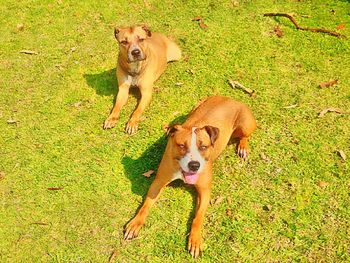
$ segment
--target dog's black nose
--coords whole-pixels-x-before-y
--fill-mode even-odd
[[[190,161],[188,164],[189,170],[194,172],[198,171],[199,167],[200,167],[200,163],[197,161]]]
[[[141,52],[139,49],[135,49],[131,51],[131,54],[134,56],[139,56]]]

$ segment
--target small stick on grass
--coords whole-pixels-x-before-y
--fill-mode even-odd
[[[22,50],[18,52],[21,53],[31,55],[38,55],[38,52],[31,50]]]
[[[242,90],[248,94],[252,97],[254,97],[256,95],[254,90],[253,90],[249,88],[247,88],[237,81],[233,81],[229,79],[228,81],[230,85],[234,88],[238,88]]]
[[[322,33],[328,34],[332,36],[339,37],[337,38],[344,37],[345,39],[345,35],[329,30],[321,28],[315,28],[301,27],[296,21],[292,15],[285,13],[265,13],[264,16],[274,17],[275,16],[279,16],[288,18],[294,25],[298,31],[299,30],[308,31]]]
[[[50,187],[48,188],[47,189],[47,190],[54,191],[62,190],[64,188],[62,187]]]

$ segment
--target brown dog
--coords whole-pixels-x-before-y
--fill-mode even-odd
[[[176,44],[165,36],[159,33],[153,33],[145,26],[138,26],[134,27],[115,29],[115,36],[119,44],[119,54],[117,68],[117,76],[119,88],[115,104],[109,116],[104,123],[104,129],[113,128],[120,114],[121,109],[127,101],[130,86],[137,86],[141,93],[141,98],[136,109],[133,113],[126,126],[126,133],[131,134],[136,132],[138,128],[138,123],[143,112],[151,100],[153,84],[160,76],[166,68],[167,62],[181,59],[181,51]]]
[[[188,249],[193,257],[197,257],[203,249],[202,245],[201,228],[206,210],[209,204],[212,180],[212,170],[213,162],[224,149],[231,138],[239,138],[238,155],[246,159],[248,155],[248,138],[256,128],[256,121],[251,111],[245,104],[238,102],[226,97],[216,96],[208,98],[200,103],[198,107],[193,110],[184,124],[172,126],[168,131],[170,136],[167,144],[166,149],[154,180],[150,187],[143,205],[134,218],[126,226],[124,238],[131,239],[135,237],[144,223],[150,208],[156,201],[164,187],[172,181],[176,179],[181,179],[188,184],[194,185],[198,193],[196,212],[192,225],[188,243]]]

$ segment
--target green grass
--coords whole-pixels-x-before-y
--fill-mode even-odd
[[[199,100],[210,95],[221,94],[246,102],[252,109],[260,126],[250,141],[250,160],[243,164],[235,154],[235,145],[229,146],[215,164],[212,198],[224,197],[223,201],[209,207],[203,230],[206,250],[199,262],[335,262],[350,260],[350,177],[349,160],[343,161],[335,152],[342,149],[350,159],[350,115],[331,113],[320,119],[317,114],[326,107],[336,107],[350,113],[350,41],[322,34],[296,30],[287,19],[262,17],[265,12],[293,12],[302,26],[329,28],[335,31],[338,24],[347,25],[341,32],[350,37],[350,1],[240,1],[236,8],[231,1],[150,1],[150,9],[144,8],[144,1],[1,1],[0,7],[0,73],[0,173],[0,262],[106,262],[114,250],[117,262],[186,262],[192,260],[186,251],[187,237],[193,213],[193,190],[178,182],[167,188],[151,213],[139,238],[131,242],[122,241],[123,227],[134,215],[152,180],[143,177],[142,173],[157,167],[166,142],[162,128],[163,124],[181,120]],[[153,29],[175,38],[189,59],[170,64],[165,73],[156,84],[157,90],[136,135],[129,137],[124,132],[124,126],[136,104],[136,98],[131,96],[115,128],[107,131],[102,130],[102,124],[110,111],[116,90],[115,69],[118,49],[113,34],[113,26],[146,23]],[[234,90],[226,83],[229,77],[257,91],[257,97],[251,98],[239,90]],[[338,86],[320,90],[318,83],[339,78]],[[198,15],[202,16],[209,30],[202,30],[191,18]],[[285,34],[281,39],[270,33],[278,23]],[[19,54],[22,49],[36,50],[38,55]],[[298,104],[296,108],[284,109],[291,104]],[[320,187],[318,182],[327,182],[327,187]],[[18,24],[24,24],[24,30],[17,29]],[[55,192],[49,187],[63,187]],[[227,209],[232,209],[232,215],[225,214]],[[17,124],[7,124],[12,118]]]

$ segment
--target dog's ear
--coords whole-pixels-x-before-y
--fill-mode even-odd
[[[151,31],[147,25],[142,25],[142,29],[146,32],[147,36],[150,37],[152,36],[152,32]]]
[[[118,35],[120,31],[120,29],[119,28],[115,28],[114,31],[114,35],[117,40],[118,40]]]
[[[181,129],[182,127],[181,125],[177,124],[173,125],[171,125],[166,128],[167,130],[166,129],[166,134],[169,138],[169,136],[174,136],[175,132]]]
[[[212,146],[213,144],[214,146],[214,144],[217,139],[219,135],[219,129],[215,127],[207,125],[203,127],[208,134],[210,138]]]

